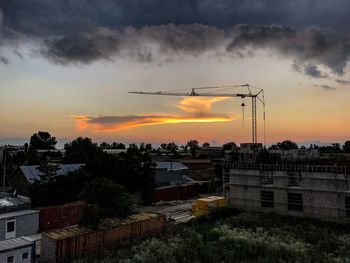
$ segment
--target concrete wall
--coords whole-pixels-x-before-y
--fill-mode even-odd
[[[16,237],[27,236],[32,235],[38,233],[39,227],[39,211],[37,211],[37,212],[29,214],[16,216],[14,217],[10,215],[13,213],[8,213],[8,217],[0,219],[0,240],[5,240],[6,235],[6,222],[7,218],[15,218],[16,220]]]
[[[225,194],[229,199],[229,203],[234,206],[244,209],[251,210],[275,211],[284,214],[299,215],[318,218],[335,221],[349,221],[346,217],[345,202],[345,198],[349,193],[349,179],[343,174],[337,174],[317,172],[313,173],[305,172],[269,171],[229,169],[224,172],[224,184]],[[288,193],[300,193],[303,197],[303,212],[288,211]],[[261,191],[272,191],[274,194],[274,208],[262,208],[260,198]],[[263,178],[269,178],[269,180],[263,180]],[[295,181],[291,181],[291,177],[295,179]]]

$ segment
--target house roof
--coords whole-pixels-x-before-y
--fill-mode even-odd
[[[43,173],[38,169],[39,167],[38,165],[35,165],[31,166],[20,166],[20,169],[23,174],[29,183],[35,183],[33,182],[37,180],[40,181],[41,179],[41,175],[43,175]],[[80,169],[84,164],[58,164],[58,169],[56,173],[59,176],[63,175],[67,175],[70,172],[76,171]]]
[[[188,167],[179,162],[155,162],[156,166],[155,169],[158,170],[165,170],[169,171],[173,170],[187,170],[188,168]]]
[[[20,238],[14,238],[1,241],[0,242],[0,251],[5,251],[10,250],[21,247],[33,245],[33,241],[27,240],[27,239],[23,237],[18,237]]]
[[[31,201],[30,198],[26,197],[20,195],[14,196],[11,194],[4,192],[0,192],[0,212],[3,210],[9,210],[18,208],[22,207],[26,207],[30,205]]]
[[[25,210],[21,210],[10,212],[0,214],[0,219],[10,218],[15,217],[26,215],[38,213],[40,212],[38,210],[26,209]]]

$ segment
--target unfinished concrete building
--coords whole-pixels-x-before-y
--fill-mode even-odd
[[[229,203],[233,206],[247,210],[261,211],[274,211],[281,214],[297,215],[317,218],[334,221],[350,221],[350,202],[349,177],[350,167],[346,166],[337,166],[297,164],[268,164],[246,163],[226,163],[224,170],[223,186],[225,195]]]

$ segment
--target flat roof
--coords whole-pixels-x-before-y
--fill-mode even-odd
[[[22,210],[10,212],[0,214],[0,219],[3,219],[12,217],[16,217],[24,215],[32,214],[36,213],[40,213],[39,212],[38,210],[26,209],[27,210]]]
[[[21,247],[33,245],[33,241],[30,241],[23,237],[18,237],[20,238],[14,238],[1,241],[0,242],[0,251],[5,251],[10,250]]]
[[[134,214],[125,219],[105,219],[99,226],[97,230],[107,229],[136,222],[144,221],[153,218],[159,217],[159,215],[155,213],[148,213],[144,212],[142,213]],[[42,234],[52,239],[57,240],[61,240],[75,237],[94,232],[94,230],[76,225],[69,227],[58,229],[43,233]]]
[[[19,195],[15,196],[11,194],[4,192],[0,192],[0,213],[1,211],[2,210],[13,209],[18,207],[29,206],[31,202],[30,198]]]

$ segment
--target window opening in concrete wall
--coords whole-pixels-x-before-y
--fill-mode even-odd
[[[272,191],[261,191],[261,207],[268,208],[274,208],[274,192]]]
[[[288,210],[291,211],[298,211],[302,212],[303,210],[303,198],[302,194],[298,193],[288,193]]]
[[[348,197],[345,197],[345,203],[346,217],[350,218],[350,196],[346,196]]]

